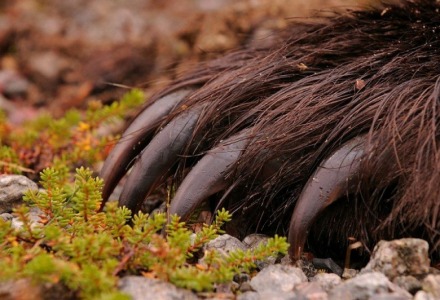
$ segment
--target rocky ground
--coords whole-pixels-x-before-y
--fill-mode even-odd
[[[178,288],[167,282],[140,276],[126,276],[119,281],[119,289],[136,299],[148,299],[152,295],[157,299],[238,299],[243,300],[266,299],[307,299],[311,300],[342,299],[387,299],[400,300],[406,299],[429,300],[440,299],[440,271],[431,267],[428,255],[428,244],[425,240],[407,238],[388,242],[384,241],[378,243],[373,252],[369,262],[362,270],[345,269],[342,274],[329,273],[326,269],[316,269],[310,262],[300,261],[293,265],[288,257],[279,258],[271,257],[264,261],[257,261],[257,271],[253,274],[236,274],[232,282],[217,286],[214,293],[196,293]],[[0,175],[0,217],[11,222],[12,227],[22,226],[11,212],[13,206],[21,203],[22,193],[28,189],[38,189],[37,185],[22,175]],[[49,288],[27,284],[25,280],[0,283],[0,296],[4,299],[60,299],[60,291],[53,287]],[[268,237],[256,234],[248,236],[242,241],[225,234],[206,244],[205,249],[216,249],[225,255],[235,249],[251,249],[266,241]],[[42,214],[34,209],[31,213],[31,219],[37,223]],[[64,293],[61,298],[71,299]]]

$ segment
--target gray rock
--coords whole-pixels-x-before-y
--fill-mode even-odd
[[[425,275],[429,272],[430,262],[428,255],[428,244],[425,240],[410,238],[409,238],[390,241],[380,241],[374,249],[370,260],[366,267],[360,272],[363,273],[373,271],[377,271],[382,273],[392,280],[398,276],[406,276],[410,275],[415,276]]]
[[[220,236],[206,244],[203,248],[205,251],[208,250],[212,250],[214,249],[218,251],[222,254],[226,256],[229,252],[234,251],[238,249],[247,250],[247,247],[239,240],[238,239],[227,234],[225,234]]]
[[[38,283],[28,278],[22,279],[3,281],[0,282],[0,299],[5,300],[42,300],[46,299],[69,300],[78,299],[75,296],[75,292],[70,290],[64,285],[57,283]]]
[[[128,276],[122,278],[119,282],[119,289],[123,292],[131,296],[133,300],[155,299],[158,300],[178,300],[182,299],[189,300],[197,300],[198,298],[195,294],[187,290],[179,288],[170,283],[165,282],[160,280],[152,279],[147,278],[139,276]]]
[[[311,278],[311,282],[316,282],[327,292],[334,288],[335,286],[339,285],[342,281],[341,277],[333,273],[318,273],[317,275]]]
[[[216,284],[215,288],[215,292],[223,295],[230,294],[232,295],[233,291],[234,291],[238,290],[239,286],[239,284],[233,281],[229,282]]]
[[[299,268],[303,271],[307,278],[311,278],[315,276],[318,272],[318,271],[314,265],[310,260],[306,259],[300,259],[296,261],[295,261],[293,265],[298,268]]]
[[[31,207],[28,215],[29,221],[30,219],[31,228],[35,228],[37,226],[43,226],[40,222],[41,219],[44,214],[39,208],[35,207]],[[23,226],[23,222],[21,220],[14,216],[14,217],[11,222],[11,227],[15,229],[19,229]]]
[[[243,244],[245,244],[249,249],[253,249],[257,247],[258,245],[262,243],[266,243],[269,238],[270,240],[270,237],[266,235],[260,234],[250,234],[243,239]]]
[[[237,298],[237,300],[259,300],[260,298],[259,294],[257,292],[251,291],[249,291],[238,295]]]
[[[230,291],[233,293],[235,293],[240,290],[240,284],[239,284],[235,282],[231,282],[230,285]]]
[[[0,86],[4,94],[7,94],[8,96],[12,96],[26,93],[29,87],[29,81],[15,71],[11,70],[0,70]]]
[[[354,299],[358,300],[377,299],[381,296],[381,299],[410,299],[412,298],[411,294],[394,284],[390,282],[388,278],[384,274],[377,272],[370,272],[372,273],[361,274],[337,286],[329,292],[329,299],[337,300],[342,299],[350,300]]]
[[[238,290],[242,292],[252,291],[252,286],[251,288],[250,282],[251,278],[249,274],[243,273],[238,274],[234,275],[233,281],[239,285],[239,286]]]
[[[253,290],[251,286],[250,282],[243,282],[240,286],[239,290],[244,293],[244,292],[253,291]]]
[[[29,66],[32,70],[34,72],[45,79],[52,81],[57,79],[62,71],[67,67],[68,63],[65,58],[60,55],[54,51],[50,52],[33,53],[32,59],[29,59]]]
[[[270,238],[269,236],[261,234],[251,234],[244,238],[243,243],[245,245],[251,250],[253,250],[257,248],[260,244],[265,244]],[[270,256],[263,260],[257,260],[255,263],[258,269],[263,269],[269,265],[275,264],[277,257],[273,256]]]
[[[312,263],[315,267],[316,269],[320,269],[334,273],[340,276],[344,275],[343,274],[343,269],[331,258],[316,258],[316,257],[312,259]]]
[[[413,276],[399,276],[393,279],[393,283],[404,289],[412,294],[414,294],[422,288],[422,283],[418,279]]]
[[[326,292],[321,286],[318,282],[305,282],[297,285],[294,290],[296,295],[298,299],[311,300],[327,300],[328,296]]]
[[[267,291],[287,292],[291,292],[296,285],[303,282],[307,282],[307,278],[301,269],[291,266],[281,265],[271,265],[264,269],[260,272],[252,279],[250,283],[252,288],[256,291],[260,293]]]
[[[424,291],[418,291],[415,295],[413,299],[414,300],[435,300],[434,296],[433,296],[430,294]]]
[[[268,291],[267,291],[265,291],[260,293],[254,292],[247,292],[237,296],[237,300],[268,300],[266,299],[275,300],[296,300],[300,299],[295,293],[291,292]]]
[[[0,217],[5,221],[11,221],[13,219],[13,215],[9,213],[2,213],[1,215],[0,213]]]
[[[440,275],[432,275],[430,274],[424,279],[422,283],[422,287],[424,291],[430,294],[436,299],[440,299]]]
[[[11,212],[14,206],[22,203],[22,198],[25,191],[30,190],[38,190],[37,184],[32,181],[28,178],[24,176],[20,175],[0,175],[0,213]]]
[[[370,299],[379,300],[406,300],[409,298],[406,296],[394,293],[390,294],[377,295]]]
[[[285,256],[281,258],[280,263],[284,265],[289,265],[293,264],[293,262],[289,254],[286,254]]]
[[[341,277],[342,277],[342,278],[347,280],[348,279],[354,278],[358,273],[359,275],[359,271],[355,269],[349,269],[345,268]]]

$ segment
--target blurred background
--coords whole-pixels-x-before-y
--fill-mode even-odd
[[[318,11],[333,9],[345,9],[365,5],[366,1],[356,0],[164,0],[110,0],[71,0],[67,1],[51,0],[0,0],[0,109],[4,110],[12,123],[19,124],[44,110],[55,116],[60,116],[71,107],[82,108],[90,99],[98,99],[106,103],[114,101],[131,87],[140,87],[152,92],[164,85],[178,73],[183,71],[198,61],[211,58],[248,43],[266,42],[273,31],[284,28],[292,18],[306,17]]]

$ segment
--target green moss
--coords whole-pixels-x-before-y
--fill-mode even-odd
[[[0,168],[4,168],[2,173],[13,173],[28,172],[33,170],[40,171],[46,167],[52,166],[54,161],[58,164],[74,167],[84,165],[90,166],[104,159],[112,143],[116,140],[115,136],[100,134],[98,129],[105,125],[122,119],[132,110],[139,107],[144,101],[144,93],[139,90],[131,90],[121,100],[110,105],[103,105],[97,101],[91,101],[85,112],[74,109],[69,110],[62,118],[56,119],[48,114],[44,114],[20,127],[16,127],[10,130],[5,116],[0,111]]]
[[[67,180],[66,171],[50,168],[43,171],[41,175],[41,185],[44,189],[37,192],[29,191],[24,198],[27,204],[17,208],[14,212],[24,225],[18,230],[11,229],[10,223],[0,220],[0,279],[32,278],[38,282],[62,283],[76,292],[84,299],[94,299],[101,296],[112,297],[119,294],[116,288],[119,274],[143,274],[169,281],[179,286],[197,291],[212,290],[215,283],[230,281],[236,272],[249,271],[254,267],[253,261],[287,250],[285,239],[276,237],[253,251],[235,251],[225,258],[214,251],[207,251],[203,265],[190,264],[189,259],[206,243],[222,233],[221,226],[231,218],[230,214],[223,210],[218,212],[215,222],[211,225],[204,225],[203,229],[195,235],[176,216],[172,216],[169,225],[165,214],[148,215],[139,213],[134,216],[131,227],[127,223],[131,216],[130,211],[124,207],[117,207],[115,203],[109,203],[103,213],[98,211],[101,201],[102,180],[93,176],[90,170],[83,168],[77,169],[72,184]],[[36,206],[43,212],[39,224],[32,224],[28,216],[29,207]],[[164,236],[159,233],[165,227],[168,235]]]

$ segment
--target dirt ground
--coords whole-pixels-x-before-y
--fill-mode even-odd
[[[360,0],[170,0],[163,1],[145,0],[96,0],[92,1],[80,0],[61,1],[57,0],[0,0],[0,109],[6,111],[12,123],[18,124],[37,115],[40,111],[49,110],[52,115],[59,116],[68,109],[74,107],[81,108],[90,99],[98,99],[107,103],[115,100],[130,87],[139,87],[153,90],[161,87],[178,72],[182,72],[197,61],[210,58],[248,43],[265,42],[273,30],[282,29],[294,18],[310,16],[316,10],[343,9],[366,3]]]

